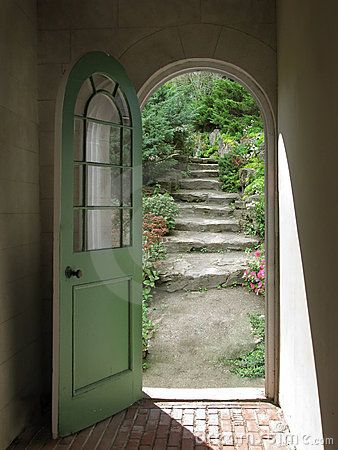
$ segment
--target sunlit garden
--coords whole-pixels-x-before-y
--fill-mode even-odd
[[[263,120],[257,103],[250,93],[239,83],[214,73],[196,72],[179,76],[161,86],[148,100],[142,113],[143,127],[143,169],[144,176],[143,199],[143,353],[145,374],[153,368],[153,348],[161,333],[164,317],[160,299],[173,293],[181,296],[181,302],[190,295],[208,294],[216,300],[235,293],[238,298],[245,298],[248,303],[248,310],[243,321],[249,341],[238,348],[212,357],[214,370],[225,370],[236,376],[238,380],[262,379],[264,375],[264,332],[265,261],[264,248],[265,222],[264,187],[265,183],[265,153]],[[226,325],[230,329],[237,326],[235,322]],[[199,272],[194,267],[198,260]]]

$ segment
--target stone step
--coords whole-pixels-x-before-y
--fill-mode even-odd
[[[174,292],[180,290],[194,290],[215,288],[219,286],[230,286],[234,284],[241,284],[243,281],[242,277],[245,269],[248,256],[243,252],[231,252],[223,254],[205,254],[201,253],[193,254],[177,253],[169,255],[166,260],[162,261],[159,267],[160,277],[158,284],[158,288],[170,292]]]
[[[200,216],[198,217],[204,216],[221,217],[225,218],[233,215],[234,212],[232,208],[228,206],[222,206],[215,204],[209,204],[204,202],[200,203],[176,202],[180,209],[180,213],[181,217],[189,217]]]
[[[209,163],[208,165],[201,163],[191,163],[190,161],[189,166],[190,170],[219,170],[219,166],[218,163]]]
[[[182,189],[172,193],[175,200],[186,202],[207,202],[215,204],[224,206],[229,205],[237,200],[241,200],[239,194],[235,193],[227,193],[210,190],[198,190],[194,191]]]
[[[196,170],[191,170],[190,173],[190,177],[193,178],[209,178],[207,177],[213,178],[217,178],[219,175],[219,173],[218,169],[208,169],[204,170],[202,169],[198,169]]]
[[[238,221],[233,219],[216,218],[204,217],[181,217],[176,219],[176,223],[175,230],[180,231],[197,231],[201,233],[204,232],[212,232],[216,233],[229,231],[232,232],[236,232],[240,231],[240,226]]]
[[[180,181],[180,186],[182,189],[191,190],[219,190],[220,188],[220,183],[218,179],[208,178],[187,178]]]
[[[209,253],[234,251],[244,251],[247,247],[251,247],[258,244],[258,238],[241,234],[230,232],[215,233],[207,232],[202,233],[193,231],[174,231],[171,235],[166,237],[165,242],[168,253],[175,253],[182,252],[186,253],[191,252],[195,254],[202,252]]]
[[[199,157],[193,157],[195,158],[190,158],[190,163],[195,163],[202,164],[206,165],[218,163],[217,162],[215,159]]]

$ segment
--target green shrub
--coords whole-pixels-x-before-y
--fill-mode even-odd
[[[166,221],[167,226],[169,231],[173,229],[175,225],[175,219],[179,213],[179,208],[175,202],[172,196],[168,193],[161,194],[155,191],[153,195],[143,197],[143,214],[151,213],[157,216],[162,216]]]
[[[265,188],[265,163],[261,156],[257,155],[258,154],[254,154],[249,157],[248,161],[244,167],[254,170],[254,176],[249,180],[244,189],[244,196],[247,196],[257,194],[264,194]],[[257,140],[260,141],[260,139]],[[257,145],[256,148],[257,150]]]
[[[263,193],[258,200],[253,200],[248,206],[249,210],[244,227],[244,230],[246,234],[254,235],[264,239],[265,233],[265,199]]]
[[[233,137],[237,142],[250,129],[254,132],[263,131],[263,124],[259,108],[255,100],[249,92],[241,85],[237,82],[226,78],[215,77],[212,81],[211,85],[207,92],[200,98],[195,125],[196,129],[203,131],[211,131],[218,127],[223,133]]]
[[[243,135],[240,142],[236,142],[226,135],[222,135],[222,139],[226,144],[230,144],[232,149],[228,152],[218,159],[219,169],[219,177],[222,184],[222,189],[227,192],[240,192],[241,187],[247,188],[247,195],[255,194],[257,189],[264,191],[264,162],[259,155],[264,137],[262,132],[255,133],[254,135],[250,127],[247,131],[248,134]],[[241,186],[240,171],[244,168],[249,168],[254,170],[253,176],[247,181],[249,183],[245,186]],[[257,178],[261,180],[256,182]]]
[[[196,110],[194,102],[194,92],[191,88],[191,83],[189,78],[178,77],[166,83],[156,90],[148,100],[142,112],[143,138],[143,161],[153,162],[154,167],[159,162],[173,154],[177,154],[190,155],[193,149],[191,136],[193,129],[193,125],[196,114]]]
[[[265,189],[265,179],[264,175],[262,176],[254,177],[252,181],[245,187],[244,192],[245,196],[248,196],[258,194],[262,194],[263,196]]]
[[[239,192],[241,187],[239,173],[240,170],[243,166],[244,162],[244,158],[237,149],[230,152],[219,158],[218,162],[219,166],[219,177],[221,184],[221,188],[226,192],[234,193]]]

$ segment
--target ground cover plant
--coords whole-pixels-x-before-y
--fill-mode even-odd
[[[145,196],[143,198],[143,214],[151,213],[155,215],[160,216],[164,218],[169,232],[175,227],[175,219],[178,215],[179,209],[172,196],[168,192],[160,193],[158,189],[155,189],[153,195]]]
[[[230,367],[230,371],[243,378],[260,378],[264,377],[265,373],[265,319],[264,315],[252,314],[249,318],[253,334],[256,339],[255,347],[250,351],[243,354],[235,358],[227,358],[223,357],[219,359],[218,363],[222,366]]]

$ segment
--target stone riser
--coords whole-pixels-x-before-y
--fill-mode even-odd
[[[234,212],[231,208],[227,207],[213,208],[208,208],[208,206],[196,205],[192,204],[187,207],[180,207],[180,217],[195,217],[199,216],[206,217],[220,218],[219,217],[225,218],[234,217]]]
[[[216,288],[221,285],[224,287],[231,286],[235,284],[243,284],[243,279],[244,269],[240,270],[236,270],[235,272],[227,274],[214,274],[216,275],[209,274],[202,276],[196,277],[187,277],[176,274],[172,275],[168,281],[165,276],[161,276],[159,284],[157,285],[158,289],[167,291],[168,292],[175,292],[181,290],[186,290],[197,291],[201,289],[209,289]]]
[[[224,232],[236,232],[240,231],[240,227],[238,223],[234,222],[224,223],[208,223],[204,224],[196,223],[195,224],[193,220],[185,222],[181,222],[177,221],[175,228],[175,230],[180,231],[185,231],[208,232],[213,232],[217,233]]]
[[[214,253],[230,251],[244,251],[250,245],[239,243],[220,243],[216,242],[212,243],[192,242],[176,242],[166,241],[166,248],[168,253],[179,253],[192,252],[201,253],[201,250],[206,253]]]
[[[208,179],[204,179],[204,180],[196,178],[197,179],[188,179],[180,181],[180,186],[182,189],[197,190],[204,190],[202,189],[211,190],[215,190],[219,191],[220,189],[220,184],[218,180],[212,178]]]
[[[190,173],[190,177],[195,179],[206,178],[216,178],[220,175],[219,174],[218,170],[191,170]]]
[[[175,200],[177,200],[185,202],[191,202],[200,203],[208,201],[209,203],[216,204],[222,206],[228,206],[234,202],[234,198],[228,197],[216,197],[218,196],[213,197],[206,193],[205,194],[197,195],[193,192],[182,192],[179,191],[172,193],[172,197],[173,196]]]
[[[190,161],[192,163],[196,163],[206,165],[214,164],[218,162],[209,158],[203,158],[193,157],[195,158],[191,158]]]
[[[219,171],[219,167],[217,163],[208,164],[202,163],[204,164],[194,163],[190,163],[189,165],[189,169],[192,170],[210,170],[210,169]]]

